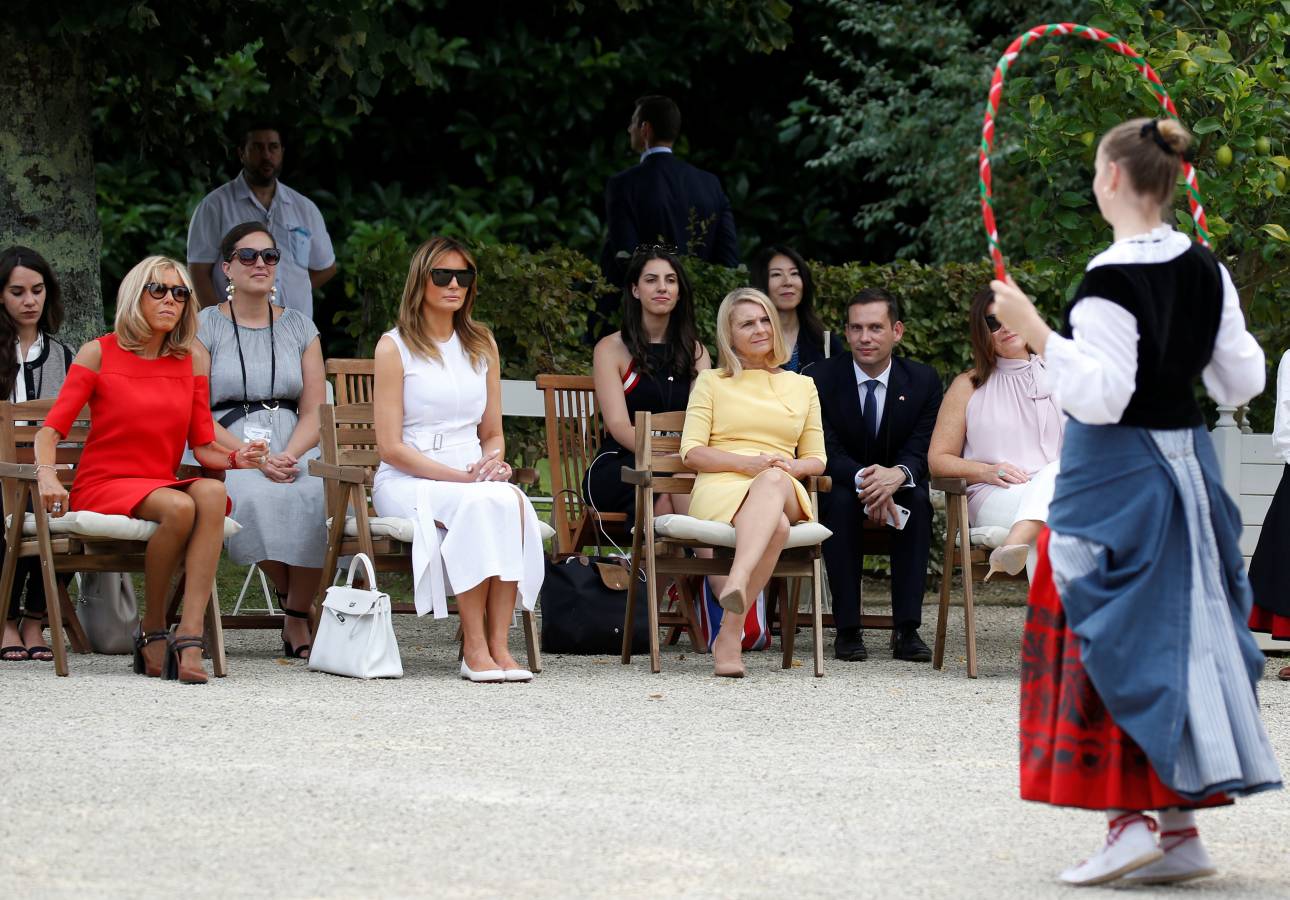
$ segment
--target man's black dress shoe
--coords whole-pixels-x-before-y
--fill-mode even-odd
[[[929,662],[932,657],[932,652],[922,640],[914,627],[907,626],[893,629],[891,643],[893,659],[918,662]]]
[[[868,653],[864,643],[862,628],[842,628],[837,630],[835,641],[835,658],[844,661],[865,661],[868,657]]]

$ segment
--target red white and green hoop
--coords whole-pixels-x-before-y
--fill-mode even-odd
[[[1147,85],[1167,116],[1178,120],[1176,109],[1157,74],[1141,55],[1120,39],[1099,29],[1074,23],[1059,23],[1035,26],[1015,39],[1000,58],[993,73],[984,118],[979,160],[979,183],[982,213],[991,256],[997,277],[1002,280],[1007,275],[994,214],[989,155],[994,143],[995,123],[1002,97],[1004,77],[1022,49],[1041,38],[1070,35],[1094,42],[1127,57],[1146,79]],[[1209,247],[1209,233],[1194,166],[1189,161],[1183,161],[1182,170],[1197,240]]]

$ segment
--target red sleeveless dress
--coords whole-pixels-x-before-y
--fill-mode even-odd
[[[178,480],[174,478],[186,445],[200,446],[214,441],[214,426],[210,412],[208,377],[193,375],[191,357],[146,359],[120,348],[113,333],[97,338],[103,359],[98,373],[73,363],[55,404],[44,423],[65,437],[87,402],[90,409],[90,430],[70,492],[70,509],[131,516],[138,505],[155,489],[186,486],[197,479]]]

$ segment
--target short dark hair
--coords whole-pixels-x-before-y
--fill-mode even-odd
[[[669,98],[661,95],[646,95],[635,100],[638,113],[638,123],[649,122],[652,126],[654,138],[659,141],[671,143],[677,139],[681,125],[681,113],[676,103]]]
[[[265,119],[246,120],[241,123],[236,133],[237,147],[244,148],[248,142],[252,133],[258,131],[272,131],[278,134],[279,143],[285,146],[286,142],[286,135],[281,126],[276,121]]]
[[[235,226],[226,233],[220,244],[220,259],[225,262],[230,262],[235,248],[238,242],[248,235],[256,233],[263,233],[268,236],[276,249],[276,241],[266,225],[258,222],[245,222]]]
[[[865,305],[882,302],[886,304],[890,322],[893,325],[902,319],[898,300],[883,288],[872,287],[862,289],[848,301],[846,313],[849,320],[849,308],[858,305]]]

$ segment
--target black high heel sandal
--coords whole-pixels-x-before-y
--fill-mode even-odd
[[[160,677],[163,673],[165,662],[154,671],[149,669],[146,658],[143,653],[143,647],[154,642],[167,640],[170,636],[167,630],[144,633],[141,625],[136,627],[134,634],[134,641],[133,672],[151,677]]]
[[[283,653],[285,657],[296,659],[306,659],[312,645],[308,643],[294,646],[285,638],[285,631],[280,634],[283,645]],[[294,618],[307,620],[311,617],[308,613],[291,610],[282,605],[280,598],[281,611],[287,616]]]
[[[170,635],[168,642],[166,660],[162,677],[166,680],[175,680],[187,684],[206,684],[208,679],[200,661],[196,670],[183,667],[181,659],[182,651],[197,647],[204,653],[206,648],[204,636],[182,635]]]
[[[41,644],[37,644],[26,648],[28,652],[29,659],[33,661],[49,661],[53,660],[54,656],[52,648]],[[39,626],[43,624],[44,615],[30,615],[24,612],[19,618],[18,625],[21,636],[22,621],[26,620],[31,620],[37,622]]]

